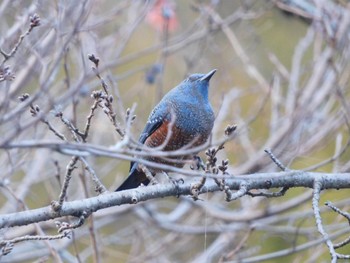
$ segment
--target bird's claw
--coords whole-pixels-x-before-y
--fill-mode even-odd
[[[175,187],[176,189],[176,197],[178,198],[180,196],[179,189],[179,184],[184,184],[184,179],[182,178],[177,179],[169,177],[169,179]]]
[[[205,170],[205,166],[203,161],[200,156],[195,155],[194,157],[193,155],[193,164],[189,167],[193,170],[198,170],[200,169]]]

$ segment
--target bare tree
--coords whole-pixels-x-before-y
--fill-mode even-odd
[[[0,5],[1,24],[0,51],[0,123],[1,211],[0,215],[2,262],[24,262],[28,260],[66,262],[116,262],[258,262],[283,258],[289,261],[317,262],[325,258],[333,262],[350,257],[345,251],[349,246],[349,199],[346,193],[350,187],[349,134],[350,128],[349,83],[350,37],[350,5],[325,1],[275,1],[264,3],[257,1],[239,3],[235,1],[187,2],[177,3],[168,0],[148,1],[38,1],[31,2],[3,1]],[[218,68],[210,93],[210,99],[216,111],[214,131],[208,143],[195,149],[185,148],[171,152],[143,147],[136,138],[154,104],[189,73],[206,71]],[[155,185],[119,192],[112,192],[127,175],[129,162],[135,160],[146,166],[167,170],[174,180],[156,176]],[[179,155],[189,155],[202,151],[203,163],[197,158],[182,169],[145,160],[145,156],[173,157]]]

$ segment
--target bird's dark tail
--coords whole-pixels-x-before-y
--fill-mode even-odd
[[[138,164],[137,163],[133,163],[129,173],[129,175],[125,181],[115,190],[116,192],[119,191],[131,189],[136,188],[142,184],[144,185],[148,185],[149,183],[149,181],[146,176],[143,172],[138,170],[137,168]]]

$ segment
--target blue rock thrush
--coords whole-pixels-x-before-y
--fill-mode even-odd
[[[209,81],[216,71],[215,69],[206,74],[195,74],[191,75],[180,84],[167,93],[153,110],[150,115],[146,125],[139,138],[139,142],[151,148],[163,146],[162,151],[171,151],[178,150],[186,146],[192,148],[204,144],[210,135],[213,127],[215,117],[208,98]],[[145,174],[139,166],[138,162],[131,162],[129,176],[116,191],[124,190],[139,187],[141,184],[146,185],[150,182]],[[149,157],[143,159],[157,163],[166,164],[178,167],[183,167],[186,160],[192,157],[187,155],[185,156],[177,156],[173,158]],[[154,175],[158,172],[162,172],[162,170],[146,167]]]

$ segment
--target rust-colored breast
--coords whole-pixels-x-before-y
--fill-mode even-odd
[[[178,150],[184,147],[189,144],[193,147],[203,144],[207,139],[208,136],[202,136],[197,133],[190,134],[192,133],[185,132],[175,125],[171,125],[169,121],[166,121],[152,134],[146,139],[145,144],[146,145],[151,148],[163,146],[162,151],[171,151]],[[169,157],[165,158],[155,157],[146,158],[149,160],[154,162],[167,164],[183,168],[184,164],[183,160],[188,158],[191,156],[179,156],[171,159]]]

